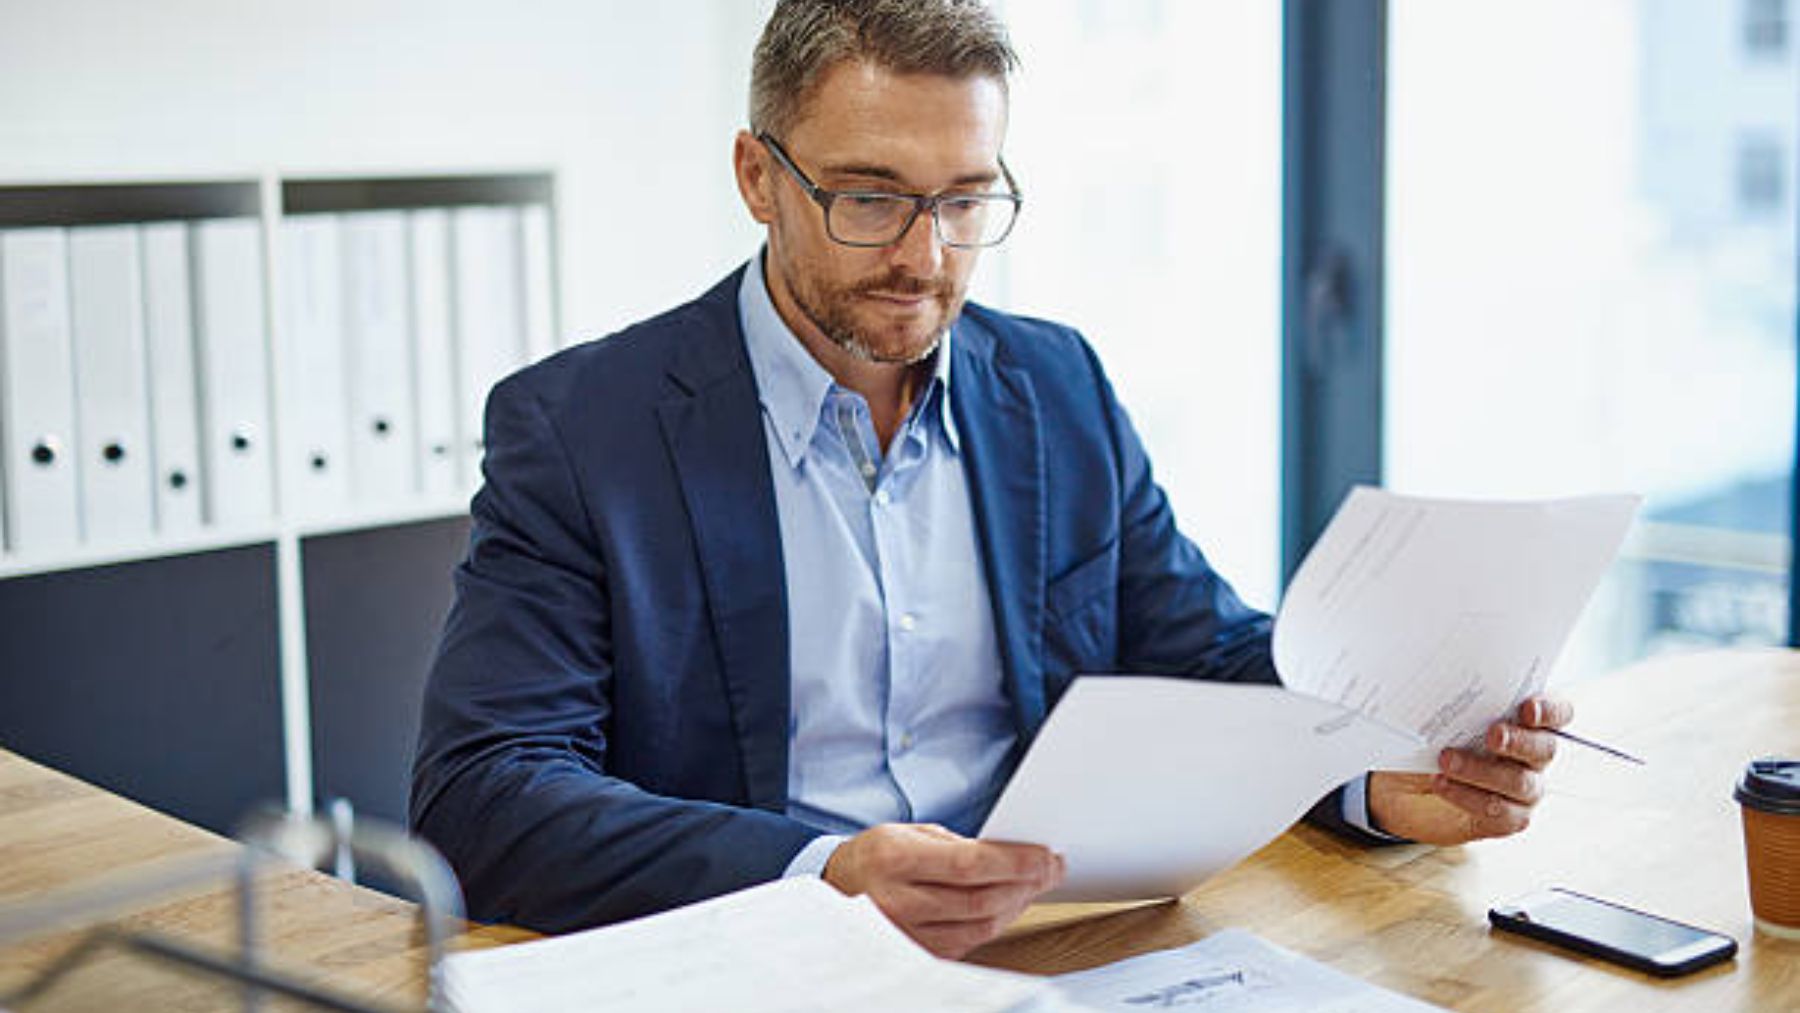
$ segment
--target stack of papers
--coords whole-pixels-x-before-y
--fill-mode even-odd
[[[711,1008],[746,1013],[834,1013],[845,1010],[902,1013],[941,1011],[989,1013],[1015,1009],[1049,990],[1045,980],[939,960],[904,936],[866,897],[847,898],[815,876],[778,881],[639,920],[529,943],[449,955],[444,966],[445,995],[459,1013],[583,1013],[600,1010],[628,1013],[684,1013]]]
[[[1639,500],[1633,496],[1606,496],[1538,503],[1429,500],[1358,487],[1348,498],[1294,577],[1276,622],[1273,655],[1286,688],[1119,675],[1078,678],[1052,713],[981,830],[982,838],[1039,843],[1063,853],[1069,870],[1064,885],[1045,900],[1130,900],[1181,895],[1276,838],[1326,792],[1372,769],[1433,769],[1440,749],[1477,743],[1489,725],[1544,688],[1554,658],[1621,543]]]
[[[1053,978],[1062,1006],[1047,1005],[1033,1008],[1032,1013],[1072,1010],[1125,1013],[1153,1009],[1203,1009],[1210,1013],[1431,1013],[1439,1008],[1375,986],[1267,942],[1244,930],[1230,929],[1186,947],[1155,952],[1103,967]]]
[[[1069,1013],[1200,1007],[1212,1012],[1327,1010],[1339,1013],[1426,1013],[1434,1008],[1355,979],[1239,930],[1227,930],[1187,947],[1161,951],[1050,980],[935,959],[897,930],[867,898],[847,898],[815,877],[783,880],[624,924],[506,947],[452,954],[443,966],[446,997],[459,1013],[588,1013],[675,1013],[724,1008],[739,1013],[933,1013]]]

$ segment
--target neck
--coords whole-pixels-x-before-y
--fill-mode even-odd
[[[928,381],[933,367],[931,357],[914,364],[873,362],[851,353],[826,336],[800,307],[779,275],[767,271],[765,262],[765,283],[777,313],[811,356],[839,385],[860,395],[868,404],[871,420],[884,453]]]

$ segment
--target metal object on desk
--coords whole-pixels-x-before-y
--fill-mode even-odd
[[[103,882],[84,890],[0,909],[0,946],[80,928],[147,900],[229,878],[235,882],[238,941],[237,952],[219,952],[157,931],[129,931],[109,925],[94,928],[22,988],[0,996],[0,1006],[28,1013],[31,1004],[103,950],[119,949],[239,984],[243,1010],[258,1011],[267,997],[279,997],[342,1013],[417,1013],[417,1008],[360,998],[310,978],[271,965],[259,950],[256,879],[272,859],[312,868],[358,860],[400,881],[417,901],[427,946],[425,1011],[448,1010],[441,984],[446,940],[456,930],[464,912],[459,886],[449,866],[433,848],[398,829],[376,821],[353,822],[342,807],[324,819],[270,810],[257,813],[244,823],[238,836],[245,847],[233,854],[216,854],[167,864],[150,873]]]

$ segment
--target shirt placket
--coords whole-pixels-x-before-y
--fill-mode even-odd
[[[920,449],[915,420],[909,418],[884,461],[872,423],[859,397],[847,396],[836,402],[835,421],[842,441],[869,493],[867,506],[875,547],[875,564],[882,595],[887,663],[881,688],[881,715],[887,772],[907,821],[913,819],[913,803],[906,773],[916,745],[914,727],[919,713],[920,653],[915,642],[919,631],[921,603],[911,599],[916,582],[904,507],[908,480],[917,465]]]

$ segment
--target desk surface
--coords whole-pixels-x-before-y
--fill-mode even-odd
[[[1200,938],[1234,925],[1378,984],[1457,1010],[1800,1010],[1800,944],[1752,932],[1733,784],[1744,760],[1773,752],[1800,756],[1800,654],[1769,651],[1716,653],[1653,661],[1568,690],[1578,706],[1577,729],[1645,757],[1651,766],[1638,769],[1578,748],[1564,748],[1534,826],[1521,837],[1458,848],[1400,847],[1365,851],[1304,825],[1179,901],[1121,910],[1079,905],[1037,907],[1005,938],[977,952],[977,962],[1044,974],[1079,969]],[[36,897],[170,857],[228,852],[235,844],[0,750],[0,904]],[[341,986],[390,999],[419,996],[423,950],[410,905],[307,870],[272,872],[264,886],[270,947],[289,961],[324,970]],[[1484,916],[1488,905],[1556,883],[1731,933],[1742,946],[1736,962],[1672,984],[1489,933]],[[232,1008],[234,993],[182,980],[119,955],[84,976],[69,1008]],[[127,923],[224,945],[231,937],[234,911],[228,890],[214,887],[159,901],[130,914]],[[70,944],[64,937],[0,951],[0,994],[15,989]],[[490,945],[526,937],[513,929],[483,928],[461,937],[459,946]]]
[[[1800,653],[1766,651],[1710,653],[1655,660],[1567,689],[1578,708],[1574,729],[1647,759],[1643,769],[1564,743],[1532,826],[1518,837],[1455,848],[1411,846],[1366,850],[1308,826],[1297,827],[1243,863],[1178,901],[1093,917],[1093,908],[1049,906],[1033,909],[1012,933],[974,955],[979,963],[1049,973],[1081,969],[1155,949],[1185,944],[1227,927],[1241,927],[1356,976],[1452,1009],[1476,1011],[1585,1010],[1800,1010],[1800,944],[1753,932],[1748,904],[1739,811],[1730,793],[1745,761],[1761,754],[1800,755]],[[1741,946],[1735,962],[1672,983],[1489,932],[1487,907],[1550,885],[1560,885],[1729,933]]]
[[[99,884],[149,876],[207,856],[232,857],[238,844],[0,749],[0,907]],[[273,865],[258,880],[263,950],[282,965],[321,976],[346,993],[368,999],[417,1004],[424,998],[425,945],[413,905],[310,870]],[[223,983],[115,950],[109,949],[42,998],[42,1005],[57,1010],[198,1010],[239,1008],[239,994]],[[230,883],[220,880],[160,895],[127,908],[112,924],[130,931],[150,929],[228,953],[236,947],[236,909]],[[66,933],[0,949],[0,996],[19,990],[78,941],[78,934]],[[503,927],[481,927],[458,938],[458,948],[483,947],[531,937],[530,933]]]

